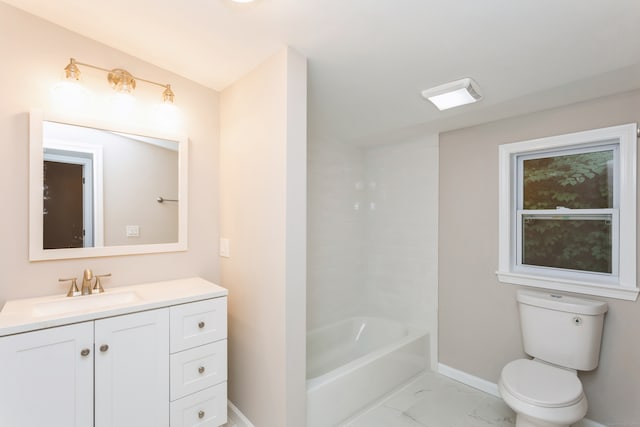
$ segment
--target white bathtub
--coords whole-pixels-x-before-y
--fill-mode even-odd
[[[379,318],[360,317],[349,319],[307,332],[307,427],[334,427],[416,375],[429,365],[429,337],[427,332],[416,330],[394,321]]]

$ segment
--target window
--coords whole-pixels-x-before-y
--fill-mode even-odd
[[[636,267],[636,125],[632,124],[515,143],[500,145],[499,266],[497,276],[502,282],[632,300],[637,299]]]

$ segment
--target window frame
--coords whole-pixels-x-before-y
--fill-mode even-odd
[[[637,125],[635,123],[499,145],[499,262],[497,275],[499,282],[636,301],[639,291],[636,281],[636,190]],[[591,272],[522,264],[520,222],[525,209],[518,210],[519,206],[523,206],[519,184],[522,180],[522,161],[533,158],[550,157],[607,150],[614,148],[614,184],[613,207],[605,209],[572,209],[565,211],[574,215],[612,214],[612,273]],[[562,210],[529,210],[541,214],[557,215],[566,212]]]
[[[569,279],[600,280],[605,283],[615,284],[619,273],[619,216],[620,170],[619,143],[612,141],[603,141],[598,143],[586,144],[575,147],[560,148],[513,155],[515,171],[513,179],[516,193],[515,224],[513,237],[515,238],[515,256],[514,271],[526,274],[532,274],[551,275],[555,277],[564,277]],[[524,162],[530,160],[599,152],[612,151],[614,164],[613,173],[613,184],[612,207],[608,208],[576,209],[524,209]],[[612,243],[612,273],[586,272],[582,270],[572,270],[560,268],[528,265],[522,262],[524,238],[522,224],[522,219],[525,215],[546,217],[553,216],[572,216],[576,219],[585,220],[594,215],[611,215],[612,227],[611,231]]]

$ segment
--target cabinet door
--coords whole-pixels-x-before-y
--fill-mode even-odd
[[[26,333],[0,338],[0,426],[41,427],[85,427],[93,425],[93,321],[73,325]]]
[[[95,322],[95,427],[169,427],[169,324],[169,313],[167,308],[149,311],[99,320]]]

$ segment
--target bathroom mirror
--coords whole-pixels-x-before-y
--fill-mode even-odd
[[[162,135],[134,129],[117,129],[109,124],[81,123],[32,110],[30,117],[30,257],[31,261],[179,251],[187,249],[187,173],[188,146],[186,138]]]

